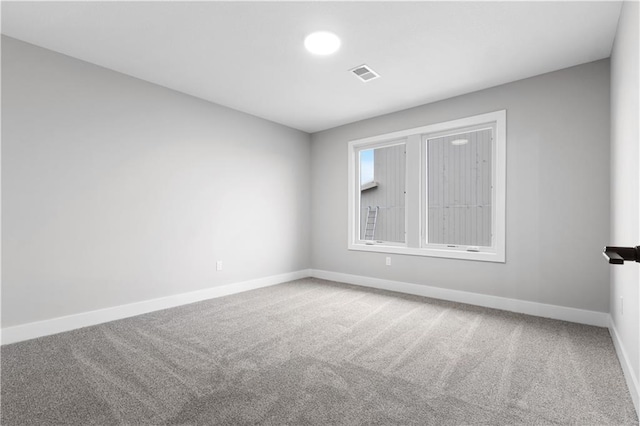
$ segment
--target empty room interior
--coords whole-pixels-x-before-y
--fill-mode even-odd
[[[640,262],[639,1],[392,2],[176,2],[1,2],[1,281],[0,422],[4,425],[212,424],[327,425],[637,425],[640,402]]]

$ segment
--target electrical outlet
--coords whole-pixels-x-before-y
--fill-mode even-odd
[[[391,266],[391,257],[386,257],[385,262],[386,266]]]
[[[623,297],[620,297],[620,314],[623,315],[624,313],[624,305],[623,301],[624,301]]]
[[[223,267],[223,264],[221,260],[218,260],[216,263],[216,271],[222,271]]]

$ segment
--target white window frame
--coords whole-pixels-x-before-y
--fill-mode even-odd
[[[351,141],[348,145],[348,250],[424,256],[504,263],[506,258],[506,110],[492,112],[434,124]],[[438,134],[447,134],[468,128],[478,128],[485,125],[495,127],[492,150],[492,247],[478,247],[476,251],[470,251],[468,246],[450,247],[445,245],[427,244],[427,238],[426,150],[426,140]],[[360,240],[360,201],[359,152],[363,150],[397,144],[401,139],[406,139],[405,222],[405,243],[373,242]]]

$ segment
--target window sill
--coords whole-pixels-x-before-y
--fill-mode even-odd
[[[394,245],[388,245],[381,243],[375,244],[351,243],[348,247],[349,250],[371,252],[408,255],[455,259],[462,260],[483,261],[488,262],[505,263],[505,254],[493,251],[482,251],[474,252],[463,250],[454,250],[427,248],[410,247]]]

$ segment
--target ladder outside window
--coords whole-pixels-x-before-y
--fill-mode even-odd
[[[367,206],[367,217],[365,231],[364,240],[375,240],[375,232],[377,217],[379,210],[379,205],[372,209],[372,206]]]

